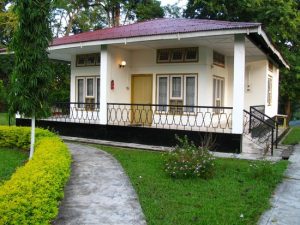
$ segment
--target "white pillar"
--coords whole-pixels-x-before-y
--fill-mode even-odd
[[[245,68],[245,36],[243,35],[235,35],[234,42],[234,65],[233,88],[233,101],[232,124],[232,133],[238,134],[242,134],[243,132],[243,121],[244,99],[244,90]]]
[[[102,45],[101,48],[101,53],[100,74],[100,124],[107,124],[107,94],[108,84],[107,80],[108,74],[108,58],[107,45]]]

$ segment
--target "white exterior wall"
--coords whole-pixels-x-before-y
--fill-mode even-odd
[[[266,71],[265,73],[266,65],[266,60],[262,61],[248,63],[246,64],[245,77],[245,104],[244,109],[248,111],[249,111],[250,106],[261,105],[265,105],[265,101],[267,92],[266,87]]]
[[[156,95],[156,76],[159,74],[179,74],[194,73],[198,75],[198,86],[197,105],[202,106],[213,106],[213,76],[223,77],[225,81],[224,106],[233,107],[233,57],[226,57],[225,62],[225,68],[213,65],[213,49],[206,47],[199,46],[199,61],[196,63],[162,63],[158,64],[156,61],[156,49],[128,50],[112,46],[108,46],[107,71],[108,75],[107,80],[107,103],[131,103],[131,74],[153,74],[153,80],[152,103],[157,104]],[[273,72],[268,71],[268,66],[267,59],[253,57],[250,59],[246,59],[244,109],[249,110],[250,105],[266,105],[266,114],[270,116],[277,114],[278,88],[279,71],[275,66]],[[101,66],[80,67],[76,67],[76,55],[73,55],[71,65],[71,83],[70,98],[71,102],[76,102],[76,90],[75,78],[78,76],[100,76]],[[267,107],[267,79],[269,73],[273,79],[273,86],[272,105]],[[124,68],[120,68],[119,65],[124,59],[127,64]],[[110,84],[114,79],[115,88],[111,91]],[[250,90],[247,92],[247,85],[250,85]]]
[[[272,117],[276,115],[278,112],[278,105],[279,87],[279,70],[274,64],[274,67],[273,72],[269,71],[268,67],[268,63],[266,63],[266,77],[265,88],[266,92],[265,101],[265,112],[268,116]],[[267,100],[267,89],[268,81],[267,83],[268,76],[271,76],[272,78],[272,96],[271,105],[268,105]]]

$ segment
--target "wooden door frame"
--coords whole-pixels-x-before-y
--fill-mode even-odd
[[[133,104],[133,86],[134,88],[133,82],[133,78],[136,77],[151,77],[151,102],[150,104],[154,103],[153,102],[153,74],[131,74],[131,104]]]

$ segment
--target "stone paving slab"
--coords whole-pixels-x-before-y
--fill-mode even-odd
[[[145,225],[146,223],[136,194],[129,180],[120,164],[110,155],[105,152],[95,148],[72,143],[67,143],[71,152],[73,160],[72,167],[72,172],[70,180],[65,189],[65,196],[61,204],[58,217],[53,223],[59,225],[65,224],[70,225],[125,225]]]
[[[300,225],[300,145],[294,146],[294,151],[289,160],[290,164],[284,176],[286,176],[281,184],[277,188],[271,201],[272,208],[263,214],[258,224],[261,225]]]

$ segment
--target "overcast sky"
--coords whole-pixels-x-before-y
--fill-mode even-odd
[[[161,1],[161,5],[164,6],[168,4],[172,5],[173,4],[178,3],[178,6],[181,7],[185,7],[187,3],[187,0],[159,0]]]

